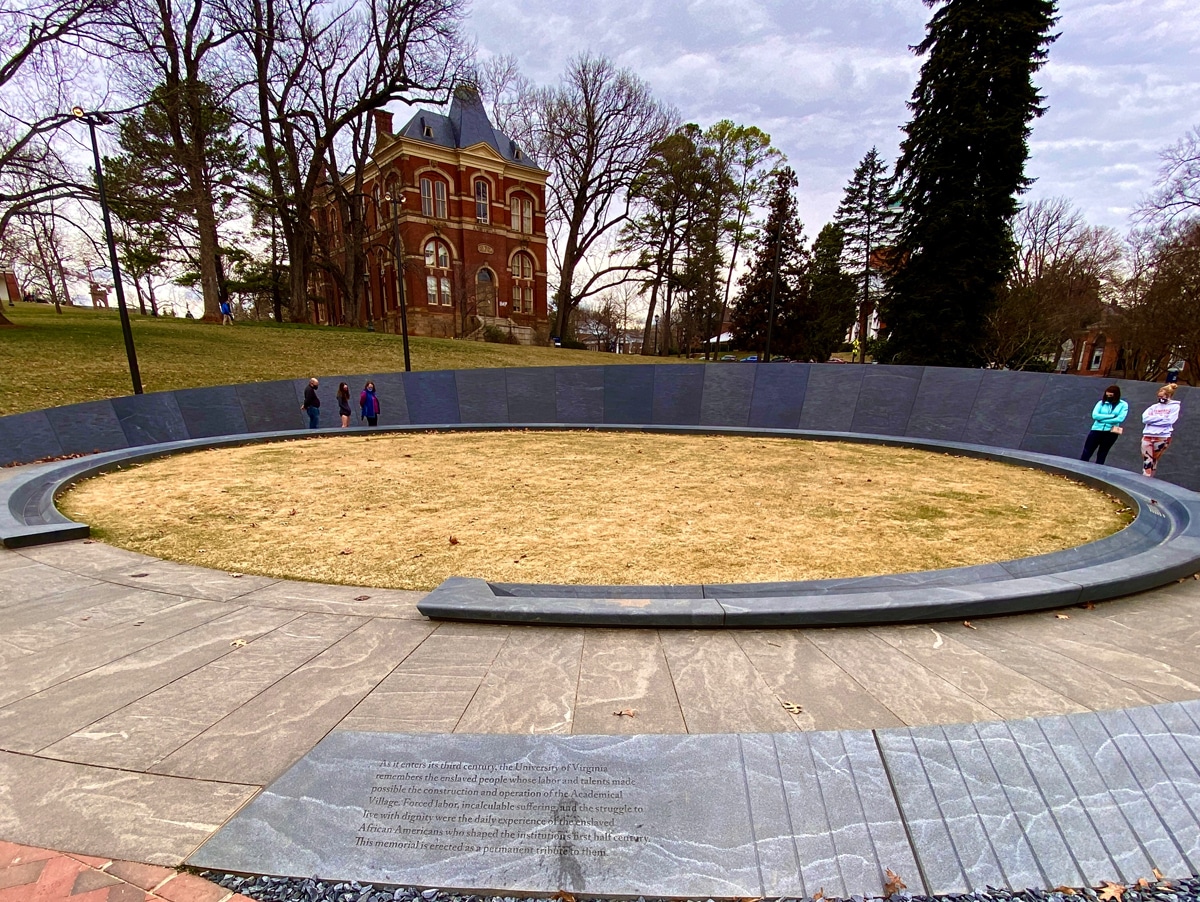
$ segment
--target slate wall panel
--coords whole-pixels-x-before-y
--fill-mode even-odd
[[[893,366],[878,365],[867,367],[863,377],[851,425],[851,431],[880,435],[905,435],[910,415],[924,372],[923,367]]]
[[[605,398],[604,370],[610,367],[589,366],[585,367],[565,367],[556,369],[556,400],[557,422],[566,423],[591,423],[596,424],[604,422]]]
[[[199,438],[246,433],[248,429],[235,385],[176,390],[174,395],[190,438]],[[296,409],[297,428],[300,428],[303,415]]]
[[[904,435],[914,437],[946,441],[961,441],[985,371],[929,366],[925,367]]]
[[[0,465],[13,462],[26,463],[45,457],[57,457],[64,453],[47,415],[47,411],[42,410],[12,415],[0,419]]]
[[[798,428],[805,401],[811,366],[807,364],[771,363],[754,365],[755,380],[748,425],[752,427],[793,429]]]
[[[654,366],[653,384],[652,423],[662,425],[698,425],[700,420],[706,364],[685,365],[659,364]]]
[[[603,366],[604,392],[604,422],[614,424],[648,424],[652,422],[653,409],[655,365],[631,365],[627,366]]]
[[[748,425],[755,380],[756,366],[732,365],[710,365],[705,367],[700,424],[706,426],[729,426],[738,427]]]
[[[1061,376],[1047,382],[1029,421],[1024,438],[1019,447],[1024,450],[1078,458],[1091,421],[1090,414],[1104,383],[1091,378],[1076,376]]]
[[[267,382],[242,384],[235,387],[249,432],[264,432],[295,429],[307,426],[307,415],[299,411],[302,395],[298,400],[294,379]],[[322,413],[328,416],[331,410],[336,416],[336,403],[332,398],[333,391],[326,390],[322,399]],[[322,380],[322,389],[326,383]]]
[[[46,411],[48,420],[57,435],[64,454],[87,453],[128,448],[128,441],[110,400],[99,401],[53,408]]]
[[[410,422],[415,425],[434,424],[455,424],[461,422],[455,375],[454,371],[434,371],[430,372],[414,372],[405,374],[405,394]]]
[[[505,370],[509,423],[552,423],[557,421],[556,396],[556,371],[553,367]]]
[[[985,370],[961,440],[968,443],[991,445],[1004,448],[1016,448],[1020,446],[1028,424],[1042,392],[1050,378],[1049,374]]]
[[[186,427],[173,392],[158,392],[154,393],[113,398],[111,403],[126,437],[128,447],[184,440],[188,438]]]
[[[798,427],[807,430],[847,431],[851,428],[863,378],[870,366],[851,364],[843,365],[819,364],[811,367],[806,388],[804,403]]]
[[[506,382],[503,370],[487,369],[454,371],[459,404],[459,414],[463,423],[508,423],[509,419]]]

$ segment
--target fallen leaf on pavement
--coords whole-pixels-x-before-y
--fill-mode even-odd
[[[369,600],[371,596],[367,595],[361,595],[354,598],[355,601],[362,601]]]
[[[1065,886],[1059,886],[1055,887],[1055,891],[1064,895],[1075,895],[1076,893],[1075,889],[1071,887]]]
[[[1103,885],[1098,894],[1098,898],[1104,902],[1120,902],[1127,888],[1123,885],[1104,880]]]
[[[890,896],[906,888],[906,885],[899,875],[895,873],[891,868],[886,868],[886,880],[884,884],[884,895]]]
[[[246,639],[239,638],[231,641],[230,646],[236,648],[244,647],[247,643]]]
[[[963,626],[968,629],[977,630],[977,627],[974,626],[971,621],[963,621]]]
[[[612,712],[614,716],[626,716],[631,718],[636,717],[636,710],[632,709],[625,709],[621,710]]]
[[[1061,620],[1065,620],[1070,619],[1070,616],[1066,614],[1060,612],[1055,614],[1055,618]]]
[[[786,701],[781,701],[782,707],[791,714],[798,714],[803,713],[803,709],[801,705]]]

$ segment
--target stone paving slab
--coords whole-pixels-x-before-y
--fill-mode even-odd
[[[891,870],[914,892],[944,894],[1135,881],[1158,871],[1170,878],[1194,874],[1200,851],[1200,764],[1190,756],[1200,741],[1199,704],[1189,703],[1016,721],[867,731],[611,736],[418,735],[341,731],[325,739],[191,857],[190,864],[219,870],[464,887],[480,892],[556,892],[677,896],[791,896],[879,894]]]

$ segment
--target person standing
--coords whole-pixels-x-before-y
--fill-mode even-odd
[[[1101,398],[1092,411],[1092,426],[1086,438],[1080,459],[1087,462],[1095,452],[1097,464],[1105,464],[1108,453],[1123,430],[1122,425],[1128,414],[1129,403],[1121,399],[1119,385],[1113,384],[1106,388]]]
[[[314,377],[309,380],[308,386],[304,390],[304,402],[300,410],[307,412],[310,430],[319,428],[320,406],[320,401],[317,395],[317,389],[319,386],[318,378]]]
[[[373,427],[377,425],[380,408],[379,401],[377,397],[374,383],[368,380],[360,397],[360,412],[361,418],[366,420],[369,426]]]
[[[343,382],[339,384],[336,394],[336,397],[342,428],[347,428],[350,424],[351,415],[350,400],[350,391],[347,383]]]
[[[233,318],[230,303],[226,300],[222,300],[219,305],[222,316],[222,325],[233,325]]]
[[[1143,464],[1143,475],[1149,477],[1155,476],[1159,460],[1170,444],[1174,426],[1178,418],[1180,410],[1180,402],[1172,400],[1178,385],[1169,383],[1160,387],[1157,394],[1157,402],[1148,407],[1142,414],[1143,434],[1141,445]]]

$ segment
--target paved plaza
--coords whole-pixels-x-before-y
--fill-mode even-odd
[[[787,733],[1005,721],[1200,699],[1200,581],[1188,580],[1115,602],[976,622],[833,629],[733,630],[616,629],[489,625],[428,621],[415,610],[423,593],[292,583],[168,563],[85,540],[0,553],[0,787],[0,839],[87,855],[173,866],[181,863],[264,788],[335,731],[436,734],[634,735]]]

